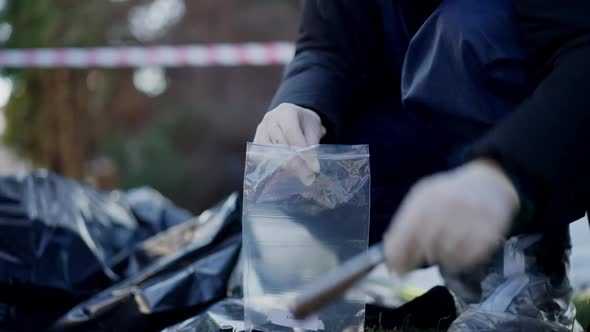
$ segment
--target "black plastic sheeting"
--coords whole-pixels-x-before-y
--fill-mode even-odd
[[[156,282],[163,273],[188,282],[180,277],[183,267],[185,276],[191,275],[212,273],[217,278],[224,276],[240,240],[230,236],[240,233],[240,225],[233,214],[237,207],[237,196],[230,197],[223,206],[206,212],[194,220],[189,212],[175,206],[155,190],[148,188],[140,188],[127,192],[117,191],[105,193],[46,171],[36,171],[28,174],[0,177],[0,331],[41,331],[77,304],[114,285],[145,285]],[[218,296],[220,287],[210,287],[211,292],[185,301],[186,306]],[[227,264],[207,265],[206,253],[228,259]],[[161,233],[171,227],[185,230],[181,236],[179,231]],[[187,297],[193,289],[181,292]],[[92,322],[96,318],[86,318]]]
[[[368,304],[366,308],[366,319],[365,326],[371,329],[379,330],[384,329],[395,331],[413,328],[428,330],[446,330],[456,316],[453,298],[444,287],[437,286],[418,298],[397,308],[388,308],[374,304]],[[231,327],[234,332],[244,332],[244,309],[242,299],[230,298],[221,301],[213,305],[205,311],[194,317],[164,329],[162,332],[216,332]]]
[[[147,187],[125,192],[104,193],[46,171],[37,171],[23,176],[0,177],[0,331],[145,331],[190,332],[220,331],[230,327],[237,331],[244,331],[243,301],[239,298],[242,293],[242,265],[237,263],[241,245],[241,225],[238,194],[233,194],[217,206],[194,218],[186,211],[178,208],[156,191]],[[366,323],[395,327],[405,321],[410,305],[394,310],[368,305]],[[425,298],[425,302],[432,304],[432,299]]]
[[[142,187],[124,192],[125,200],[130,207],[134,215],[138,221],[143,232],[147,235],[152,235],[184,222],[193,217],[191,213],[183,209],[179,208],[157,191],[149,187]]]
[[[421,296],[407,303],[396,308],[389,308],[379,304],[367,304],[365,326],[370,329],[379,330],[384,329],[394,331],[407,329],[446,330],[456,317],[454,301],[447,289],[441,286],[436,286]],[[161,332],[199,332],[222,331],[226,328],[232,327],[234,332],[244,332],[244,308],[242,299],[234,298],[228,298],[220,301],[194,317],[166,328]]]
[[[226,299],[217,303],[201,314],[185,321],[162,330],[162,332],[216,332],[221,330],[226,327],[232,327],[236,332],[240,332],[244,331],[244,312],[243,301],[240,299]]]
[[[190,213],[175,207],[155,191],[144,189],[137,190],[129,195],[122,192],[103,193],[47,171],[36,171],[28,174],[0,177],[0,329],[37,330],[77,303],[127,276],[124,271],[117,271],[114,266],[125,260],[134,245],[172,225],[178,224],[190,218]],[[157,201],[156,208],[146,209],[147,201]]]
[[[134,275],[76,306],[53,325],[51,331],[158,331],[165,327],[189,317],[227,296],[228,280],[238,258],[241,246],[241,225],[237,209],[238,195],[234,194],[218,206],[205,212],[199,217],[174,227],[140,244],[129,256],[125,263],[127,271],[133,271]]]

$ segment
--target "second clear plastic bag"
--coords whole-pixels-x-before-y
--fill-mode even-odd
[[[343,298],[306,321],[294,321],[287,310],[288,302],[302,286],[336,268],[343,261],[367,250],[368,245],[370,202],[370,174],[368,145],[353,146],[321,145],[300,149],[283,146],[269,146],[248,144],[244,183],[243,221],[245,326],[247,331],[254,329],[262,331],[363,331],[365,298],[363,294],[350,292]]]
[[[450,325],[449,332],[519,332],[523,331],[562,332],[583,332],[582,328],[576,321],[576,309],[571,300],[572,289],[568,275],[570,250],[565,239],[566,243],[557,242],[559,231],[555,230],[553,234],[532,234],[515,236],[506,241],[501,249],[485,264],[467,274],[446,275],[447,286],[454,291],[461,315]],[[461,289],[455,285],[472,285]],[[478,283],[480,287],[473,287]]]

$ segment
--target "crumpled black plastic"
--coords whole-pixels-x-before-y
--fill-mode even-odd
[[[129,261],[131,250],[137,243],[171,226],[188,220],[191,216],[187,211],[177,208],[153,189],[142,188],[126,193],[118,191],[104,193],[71,180],[43,170],[26,174],[0,177],[0,329],[40,330],[76,304],[135,272],[130,266]]]
[[[162,332],[204,332],[219,331],[221,327],[230,326],[237,332],[241,332],[244,331],[244,308],[242,299],[229,298],[221,301],[213,305],[203,313],[192,318],[162,330]]]
[[[193,215],[189,212],[176,206],[169,200],[160,193],[152,188],[148,187],[141,187],[125,192],[125,200],[129,205],[134,215],[141,225],[142,230],[146,231],[149,235],[153,235],[190,219]]]
[[[174,227],[147,240],[137,247],[125,262],[126,269],[138,271],[134,276],[109,288],[90,299],[78,305],[57,321],[52,327],[51,331],[126,331],[130,330],[155,331],[192,316],[226,296],[228,280],[239,254],[241,246],[241,224],[237,210],[238,194],[233,194],[220,205],[205,212],[199,217]]]
[[[377,329],[397,330],[406,328],[437,329],[446,330],[456,316],[453,299],[447,290],[441,286],[437,286],[422,296],[397,308],[387,308],[380,305],[368,304],[367,309],[365,326],[370,328]],[[201,332],[220,331],[221,327],[230,326],[237,332],[244,332],[244,313],[243,300],[239,298],[227,298],[213,305],[204,312],[189,319],[162,330],[161,332]]]
[[[128,259],[133,247],[142,240],[191,218],[191,213],[175,206],[154,189],[140,188],[127,192],[117,191],[105,193],[71,180],[43,170],[38,170],[30,173],[0,177],[0,330],[39,331],[76,304],[133,273],[133,269],[128,269]]]

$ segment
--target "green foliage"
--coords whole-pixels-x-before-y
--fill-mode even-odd
[[[31,90],[36,90],[36,86],[31,82],[26,85],[26,76],[27,72],[23,72],[19,77],[13,78],[13,92],[12,97],[6,107],[5,112],[7,123],[4,135],[4,141],[29,158],[34,148],[33,135],[30,134],[36,126],[37,121],[35,105],[33,100],[35,93]]]
[[[577,309],[577,318],[580,323],[585,327],[590,326],[590,293],[588,293],[584,296],[582,295],[574,298],[574,303]]]
[[[14,147],[23,154],[30,156],[33,152],[33,138],[36,131],[37,110],[34,102],[39,93],[38,82],[35,78],[35,71],[27,69],[8,69],[4,68],[1,73],[8,76],[13,80],[14,88],[13,96],[6,107],[6,132],[4,138],[5,142]],[[49,42],[55,28],[58,14],[49,1],[21,0],[9,0],[0,15],[0,22],[10,24],[12,28],[11,37],[1,46],[9,48],[44,47]]]
[[[0,21],[11,24],[13,28],[11,37],[3,46],[9,48],[73,47],[88,46],[102,44],[106,39],[105,31],[108,31],[112,19],[110,11],[112,7],[109,1],[97,0],[76,1],[72,0],[65,1],[43,0],[8,0],[6,7],[0,14]]]
[[[190,184],[192,179],[186,179],[190,171],[190,161],[186,154],[179,150],[172,138],[179,132],[186,129],[186,125],[195,122],[189,114],[177,113],[165,113],[154,120],[150,126],[133,135],[124,135],[114,138],[106,143],[103,147],[104,154],[114,160],[119,167],[122,188],[130,188],[147,185],[153,187],[175,202],[177,193],[182,192],[182,187]]]
[[[10,48],[45,47],[52,41],[51,37],[55,34],[60,18],[63,14],[59,12],[57,7],[53,5],[52,1],[44,0],[45,1],[33,0],[8,0],[5,10],[0,13],[0,20],[9,24],[13,27],[11,36],[4,46]]]
[[[93,91],[88,90],[85,79],[87,73],[83,70],[74,70],[64,73],[64,69],[12,69],[2,68],[0,74],[11,78],[14,85],[14,93],[5,108],[6,126],[4,141],[22,155],[32,160],[36,166],[46,167],[69,176],[79,177],[84,166],[84,158],[88,157],[93,147],[87,143],[95,140],[94,127],[87,122],[90,103],[98,98],[108,99],[109,75],[103,75],[105,83]],[[117,19],[112,12],[114,7],[111,2],[102,0],[77,1],[73,0],[7,0],[6,6],[0,13],[0,23],[10,24],[12,32],[9,38],[1,47],[14,49],[27,48],[81,47],[88,46],[105,45]],[[77,132],[76,127],[94,129]]]

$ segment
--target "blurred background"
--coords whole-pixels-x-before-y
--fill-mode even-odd
[[[88,182],[103,189],[128,188],[146,185],[154,187],[177,204],[196,213],[210,206],[232,191],[240,190],[246,141],[252,138],[257,124],[265,111],[281,78],[282,65],[265,66],[253,66],[190,68],[164,68],[156,67],[103,69],[99,68],[79,69],[57,68],[0,69],[0,131],[2,138],[0,149],[0,172],[4,174],[26,169],[43,167],[69,177]],[[0,45],[4,49],[120,46],[183,45],[191,44],[290,41],[296,37],[300,2],[293,0],[84,0],[0,0]]]
[[[216,67],[192,67],[170,68],[153,67],[108,69],[34,68],[20,69],[0,68],[0,175],[41,167],[96,186],[105,190],[152,186],[178,205],[197,213],[211,206],[232,191],[241,191],[245,148],[279,84],[283,65]],[[197,44],[292,41],[296,38],[301,1],[291,0],[0,0],[0,47],[6,49],[123,46],[184,45]],[[574,244],[572,278],[577,290],[590,288],[590,235],[586,219],[571,225]],[[426,289],[431,284],[441,282],[433,269],[420,272],[408,282]]]

